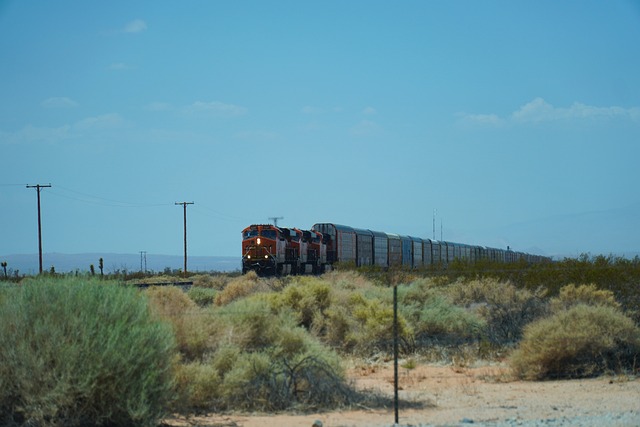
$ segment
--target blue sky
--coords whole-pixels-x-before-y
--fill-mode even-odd
[[[41,192],[44,252],[70,253],[97,252],[182,254],[183,210],[175,202],[195,202],[187,208],[190,255],[239,256],[241,230],[249,224],[269,222],[269,217],[281,216],[280,225],[308,228],[316,222],[331,222],[401,234],[433,238],[434,211],[438,239],[559,255],[640,252],[640,2],[636,1],[301,1],[22,1],[0,0],[0,222],[4,225],[0,241],[0,254],[37,253],[36,192],[25,184],[52,184]]]

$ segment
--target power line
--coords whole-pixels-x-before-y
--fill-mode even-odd
[[[164,206],[171,205],[168,203],[150,203],[146,204],[142,203],[134,203],[121,201],[102,197],[92,194],[85,193],[58,185],[56,187],[65,191],[76,195],[83,196],[82,198],[56,192],[52,192],[54,195],[78,201],[89,204],[114,207],[133,208]]]
[[[41,220],[41,211],[40,192],[42,188],[50,188],[52,184],[43,185],[38,184],[34,185],[26,185],[26,188],[35,188],[37,193],[37,198],[38,220],[38,231],[39,253],[39,273],[41,274],[43,271],[42,248]]]

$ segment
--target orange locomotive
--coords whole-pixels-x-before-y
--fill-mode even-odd
[[[327,261],[327,246],[326,238],[323,234],[316,231],[305,231],[294,228],[285,228],[267,224],[254,224],[242,230],[242,274],[252,270],[263,276],[294,274],[319,274],[331,268]]]

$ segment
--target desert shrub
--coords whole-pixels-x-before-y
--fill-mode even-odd
[[[541,379],[575,377],[588,377],[609,371],[628,370],[638,370],[640,366],[640,330],[632,320],[614,308],[606,306],[589,306],[580,304],[533,323],[526,328],[523,339],[512,355],[510,362],[512,369],[517,376],[528,379]]]
[[[188,360],[193,360],[201,358],[209,351],[215,326],[195,303],[190,299],[188,295],[179,288],[171,286],[157,286],[148,288],[145,292],[149,299],[152,310],[172,325],[178,348],[183,357]]]
[[[228,284],[231,279],[230,275],[222,274],[213,275],[207,274],[200,274],[189,277],[193,283],[193,287],[204,288],[208,288],[212,289],[221,290]]]
[[[492,279],[468,281],[458,281],[446,289],[454,304],[474,309],[486,322],[484,333],[485,338],[495,345],[510,345],[515,343],[521,338],[523,329],[527,324],[544,315],[547,310],[544,290],[531,291],[526,289],[519,289],[507,282],[502,282]]]
[[[571,307],[579,304],[583,304],[595,306],[606,306],[618,309],[621,305],[616,301],[613,291],[597,289],[595,284],[575,286],[574,284],[570,284],[561,288],[558,297],[551,299],[551,307],[552,311],[556,312],[560,310],[565,310]]]
[[[254,271],[250,271],[242,276],[232,279],[223,290],[216,295],[215,304],[219,306],[226,305],[239,299],[255,293],[269,291],[270,289],[257,275]]]
[[[188,363],[179,365],[176,374],[176,392],[178,397],[175,401],[173,408],[175,412],[186,413],[206,411],[215,406],[220,397],[222,389],[222,380],[215,366],[198,361]]]
[[[353,393],[345,383],[343,370],[337,355],[322,345],[303,328],[299,326],[295,316],[286,306],[275,312],[270,301],[263,295],[255,295],[237,301],[225,306],[212,309],[211,316],[217,318],[217,327],[221,329],[220,339],[215,351],[201,364],[192,364],[183,371],[180,382],[188,397],[189,407],[205,410],[218,410],[239,409],[266,410],[285,409],[293,406],[314,407],[327,407],[339,403],[347,403]],[[194,376],[193,385],[190,376]]]
[[[233,368],[224,378],[224,398],[229,403],[233,403],[236,408],[259,410],[281,410],[293,407],[326,408],[347,404],[355,394],[347,385],[335,364],[322,353],[308,351],[288,357],[272,357],[268,352],[252,353],[243,353]]]
[[[348,270],[346,271],[334,271],[327,273],[322,276],[322,280],[329,282],[332,288],[352,290],[369,288],[373,286],[372,282],[363,275],[353,270]]]
[[[422,342],[427,343],[439,342],[443,344],[466,341],[479,337],[485,327],[485,322],[476,314],[469,310],[455,305],[446,297],[442,295],[434,294],[423,301],[410,303],[402,305],[402,312],[413,327],[416,341],[418,345]]]
[[[318,317],[324,317],[326,310],[330,307],[332,291],[330,285],[326,282],[314,277],[298,277],[295,283],[289,285],[282,292],[271,294],[273,307],[277,309],[284,307],[291,309],[296,316],[300,325],[308,329],[312,329],[315,318],[316,322],[322,320]]]
[[[352,343],[355,352],[361,354],[370,354],[382,351],[391,352],[393,348],[393,304],[376,299],[353,298],[351,312],[354,320],[350,330],[345,337],[346,341]],[[414,330],[400,312],[398,318],[398,336],[403,352],[411,351],[414,347]]]
[[[382,351],[390,351],[393,343],[393,321],[392,288],[388,287],[376,286],[365,280],[357,272],[331,272],[319,278],[309,277],[299,277],[292,281],[282,292],[269,294],[268,299],[273,310],[278,311],[285,309],[292,312],[299,325],[303,326],[326,344],[345,352],[355,351],[360,354],[371,354]],[[400,332],[403,349],[408,351],[413,341],[412,329],[404,318],[400,315]]]
[[[6,295],[0,302],[0,422],[4,425],[74,426],[87,425],[156,425],[172,397],[175,345],[170,326],[152,315],[148,307],[147,299],[138,290],[110,283],[84,279],[59,279],[51,278],[24,281],[21,286],[5,291]]]
[[[216,296],[218,292],[217,290],[213,288],[192,286],[189,290],[187,294],[190,299],[195,302],[198,306],[203,307],[210,305],[212,305],[215,301]]]

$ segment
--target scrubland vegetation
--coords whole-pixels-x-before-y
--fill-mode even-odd
[[[277,411],[286,409],[315,410],[360,404],[389,404],[381,397],[356,393],[345,375],[345,360],[389,361],[393,343],[393,286],[398,285],[398,331],[401,357],[413,361],[471,363],[481,359],[509,364],[515,377],[532,380],[585,377],[603,374],[636,375],[640,370],[640,261],[586,256],[547,265],[455,264],[445,271],[397,272],[338,270],[319,277],[304,276],[264,279],[253,275],[195,275],[190,290],[165,285],[139,289],[121,278],[66,277],[46,275],[0,286],[0,423],[10,425],[153,425],[168,413],[188,414],[235,410]],[[168,282],[172,277],[145,278],[145,282]]]

